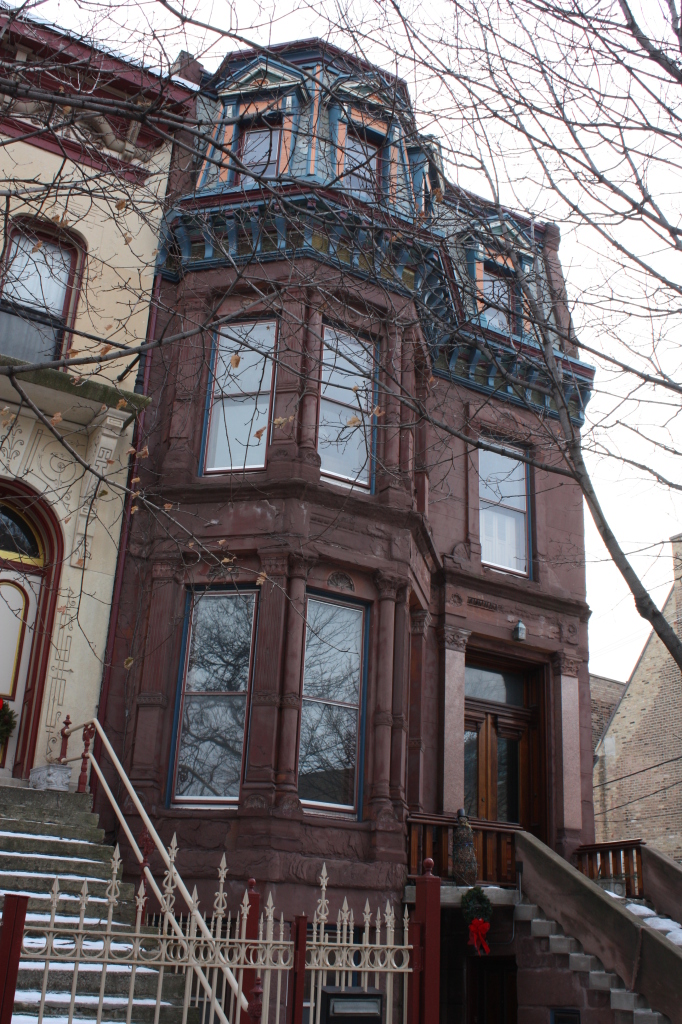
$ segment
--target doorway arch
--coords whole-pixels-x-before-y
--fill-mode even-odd
[[[45,682],[50,660],[52,637],[64,548],[62,530],[52,510],[35,490],[17,481],[0,479],[0,629],[5,633],[0,646],[13,652],[0,678],[1,698],[9,701],[17,717],[17,728],[0,755],[0,766],[18,778],[28,778],[35,756]]]

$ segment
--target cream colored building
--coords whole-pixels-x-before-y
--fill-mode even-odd
[[[144,364],[123,350],[120,360],[67,369],[45,366],[61,356],[104,355],[145,341],[153,284],[158,231],[169,168],[170,146],[136,122],[85,111],[73,122],[71,105],[56,109],[31,98],[32,85],[61,94],[91,92],[107,102],[139,103],[162,90],[177,107],[190,99],[191,90],[178,81],[163,84],[158,77],[43,23],[27,20],[4,26],[0,56],[15,66],[17,80],[30,89],[26,100],[0,99],[0,186],[11,190],[0,271],[0,366],[37,365],[34,371],[0,379],[0,698],[16,713],[17,727],[0,752],[0,781],[28,777],[30,770],[59,756],[60,731],[67,714],[74,724],[95,716],[98,707],[135,422],[148,401],[141,395]]]

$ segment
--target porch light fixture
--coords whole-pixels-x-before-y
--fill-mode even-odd
[[[521,642],[526,640],[526,636],[527,632],[525,624],[520,620],[519,620],[513,629],[512,635],[514,640]]]

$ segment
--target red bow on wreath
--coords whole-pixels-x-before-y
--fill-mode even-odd
[[[485,938],[490,928],[490,923],[485,921],[480,918],[474,918],[469,925],[469,937],[468,944],[474,946],[478,955],[481,956],[481,948],[488,955],[490,950]]]

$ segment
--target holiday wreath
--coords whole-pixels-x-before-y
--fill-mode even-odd
[[[481,950],[488,954],[490,950],[485,938],[489,930],[492,916],[492,906],[488,897],[480,886],[474,886],[465,893],[462,897],[461,907],[464,919],[469,928],[469,944],[474,946],[478,955],[481,956]]]

